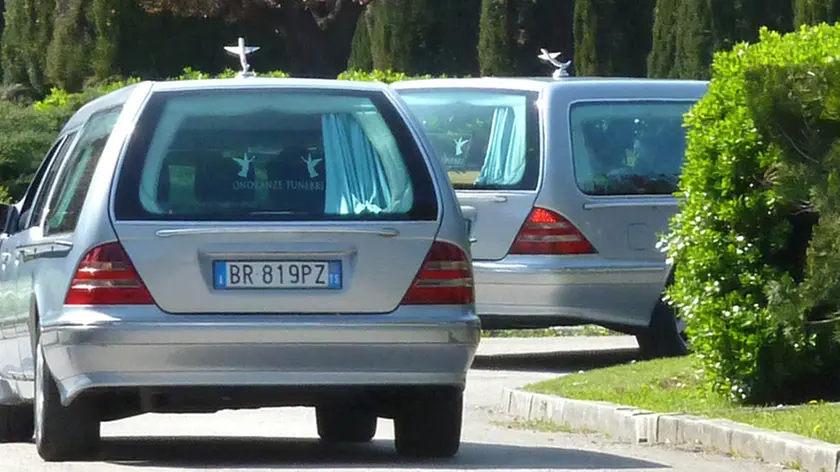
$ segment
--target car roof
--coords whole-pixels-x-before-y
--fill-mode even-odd
[[[272,78],[253,77],[245,79],[213,79],[168,81],[152,82],[152,92],[204,89],[268,87],[297,88],[315,88],[335,90],[366,91],[380,91],[387,90],[387,85],[379,82],[368,82],[327,79]]]
[[[668,87],[706,87],[709,81],[695,80],[618,77],[568,77],[557,79],[549,77],[482,77],[480,78],[454,78],[420,79],[403,81],[392,84],[393,88],[400,90],[440,88],[470,88],[493,89],[508,89],[528,91],[540,91],[566,87],[608,89],[619,89],[631,87],[643,88]]]
[[[144,81],[124,87],[93,100],[86,104],[77,111],[66,124],[61,133],[63,134],[84,124],[94,112],[126,102],[137,89],[144,89],[152,93],[160,92],[194,90],[228,89],[261,87],[270,88],[304,88],[328,90],[344,90],[353,91],[384,92],[389,89],[387,85],[379,82],[368,82],[325,79],[262,78],[253,77],[245,79],[236,78],[220,79],[185,80],[163,81]]]

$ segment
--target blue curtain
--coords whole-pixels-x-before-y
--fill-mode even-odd
[[[359,214],[369,212],[378,213],[390,206],[391,196],[385,172],[378,154],[360,125],[354,117],[348,114],[327,114],[322,117],[322,130],[324,145],[326,177],[326,203],[325,214]]]
[[[494,113],[485,161],[475,185],[497,186],[514,185],[520,182],[524,174],[526,163],[525,159],[526,151],[525,128],[523,124],[518,121],[512,108],[508,107],[498,107]]]

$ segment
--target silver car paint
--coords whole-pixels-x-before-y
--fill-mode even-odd
[[[584,101],[644,101],[697,100],[706,92],[707,83],[702,81],[571,77],[556,80],[516,78],[436,79],[399,82],[391,85],[396,91],[442,89],[538,91],[542,164],[537,191],[481,191],[457,190],[457,196],[466,213],[475,215],[472,252],[476,282],[476,303],[479,316],[495,318],[500,325],[494,327],[517,326],[517,319],[549,318],[556,324],[578,324],[593,323],[633,329],[648,326],[653,307],[662,293],[669,270],[664,255],[655,249],[657,234],[667,230],[667,222],[676,209],[676,200],[670,196],[588,196],[575,183],[569,124],[570,105]],[[507,255],[508,249],[533,206],[551,209],[569,219],[598,250],[598,254],[575,256]]]
[[[18,372],[13,378],[0,378],[0,404],[33,400],[32,329],[37,320],[48,368],[55,376],[65,405],[85,389],[105,387],[216,385],[463,385],[481,334],[474,307],[396,306],[434,238],[454,243],[469,253],[469,243],[455,193],[447,183],[446,171],[431,155],[431,145],[398,95],[382,84],[290,79],[232,79],[136,84],[89,103],[70,119],[61,134],[80,128],[93,113],[118,104],[125,104],[95,171],[74,233],[44,237],[39,226],[3,240],[2,249],[32,256],[21,263],[29,275],[16,281],[15,304],[1,302],[0,313],[4,321],[0,364],[5,372]],[[390,98],[424,152],[439,201],[438,222],[357,223],[301,225],[275,224],[220,224],[115,221],[113,215],[113,187],[126,143],[149,96],[158,91],[218,87],[332,88],[381,91]],[[384,283],[378,287],[362,279],[350,297],[327,301],[328,307],[373,308],[350,316],[323,314],[271,315],[264,296],[247,301],[239,294],[216,299],[212,310],[196,261],[199,245],[227,244],[235,246],[244,242],[270,249],[284,248],[344,251],[364,258],[365,268],[358,273]],[[120,239],[154,296],[183,314],[170,313],[153,306],[64,308],[63,301],[79,259],[93,246]],[[307,239],[293,243],[288,230],[305,226],[313,235],[331,235],[308,247]],[[160,237],[160,230],[202,229],[205,233]],[[316,298],[299,296],[290,298],[302,314]],[[384,274],[398,270],[396,277],[376,277],[370,266],[377,263]],[[8,285],[3,278],[3,301],[9,297]],[[208,310],[189,310],[191,304]],[[219,307],[230,312],[217,315]]]

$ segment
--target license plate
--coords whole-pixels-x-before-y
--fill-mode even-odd
[[[342,285],[341,263],[337,261],[214,261],[214,284],[216,289],[340,289]]]

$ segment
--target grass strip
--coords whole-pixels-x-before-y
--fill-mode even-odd
[[[661,413],[684,413],[713,418],[723,418],[763,428],[792,433],[840,445],[840,405],[814,401],[804,405],[765,408],[745,407],[732,403],[725,397],[712,391],[705,382],[697,360],[691,356],[679,358],[638,362],[572,374],[526,386],[527,391],[584,400],[602,401],[639,408]]]

